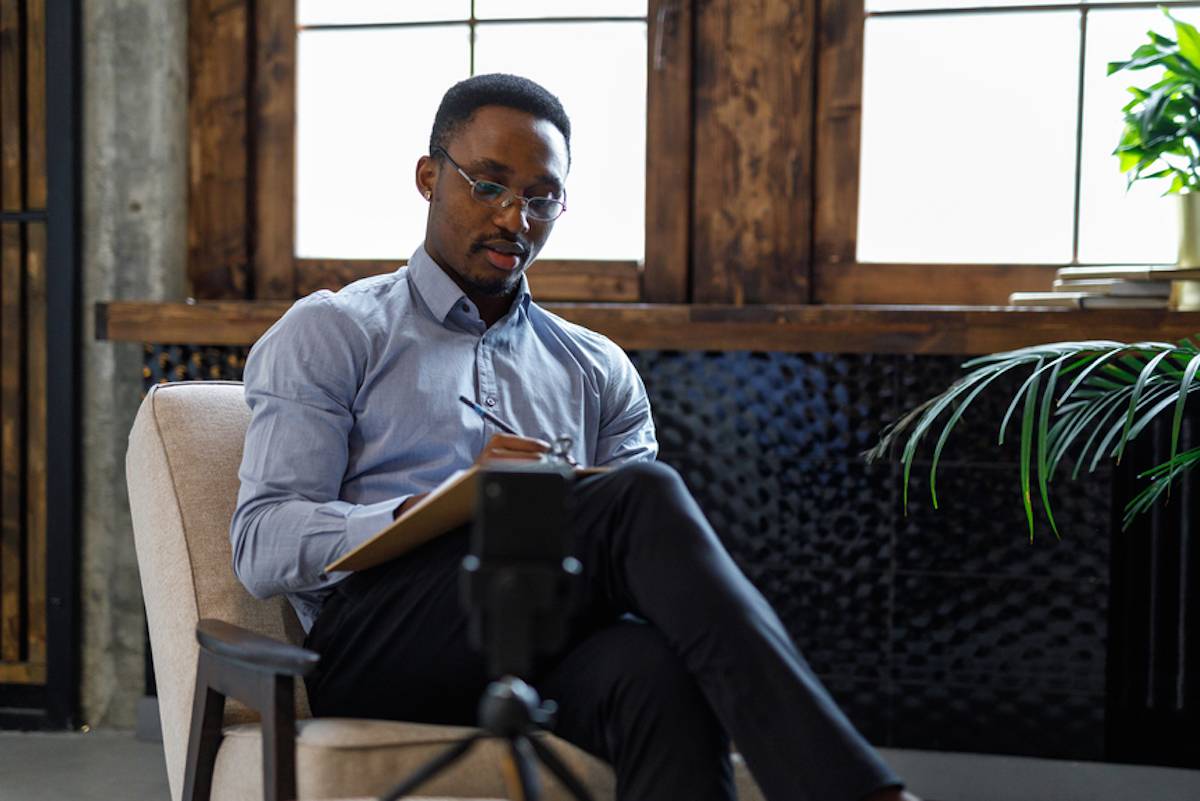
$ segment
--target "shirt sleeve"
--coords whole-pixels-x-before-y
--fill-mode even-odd
[[[610,364],[602,391],[602,405],[596,453],[595,465],[613,467],[636,461],[652,461],[656,458],[658,447],[648,396],[639,374],[627,355],[617,345],[611,345]]]
[[[320,589],[343,579],[347,573],[326,574],[323,567],[390,524],[394,511],[408,496],[400,496],[369,505],[352,504],[338,499],[347,466],[355,397],[364,375],[368,351],[366,334],[331,302],[326,292],[299,301],[253,347],[244,370],[245,395],[251,414],[239,476],[241,484],[230,533],[235,574],[255,597]]]

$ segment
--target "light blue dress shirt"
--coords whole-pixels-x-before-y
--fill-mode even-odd
[[[550,440],[562,435],[573,439],[572,456],[582,465],[612,465],[655,458],[657,447],[648,399],[640,377],[624,352],[607,338],[553,315],[532,302],[524,275],[510,311],[488,329],[475,306],[422,248],[397,272],[356,282],[336,293],[322,290],[297,302],[252,348],[244,369],[245,395],[252,413],[239,474],[241,485],[231,529],[234,570],[256,598],[286,593],[307,632],[332,586],[349,573],[325,573],[323,567],[390,524],[395,508],[413,494],[429,491],[455,471],[470,466],[497,429],[459,401],[459,394],[475,400],[523,435]]]

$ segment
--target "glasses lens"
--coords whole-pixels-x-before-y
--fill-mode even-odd
[[[488,181],[476,181],[473,187],[473,195],[480,202],[491,205],[498,205],[504,202],[509,194],[508,188],[502,185]]]
[[[564,206],[561,201],[545,197],[536,197],[528,199],[527,208],[529,216],[542,221],[548,221],[553,220],[562,214]]]

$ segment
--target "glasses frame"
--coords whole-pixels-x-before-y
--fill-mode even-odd
[[[566,190],[563,188],[563,199],[559,199],[548,196],[538,196],[527,198],[518,194],[510,188],[497,182],[472,178],[466,171],[461,168],[443,147],[438,146],[431,149],[431,156],[440,152],[455,169],[469,184],[472,199],[482,205],[494,208],[507,209],[515,202],[519,202],[521,206],[521,212],[530,219],[540,222],[552,222],[560,217],[566,210]],[[549,201],[558,205],[559,211],[553,216],[548,218],[536,215],[530,210],[529,203],[535,200]],[[505,193],[496,201],[487,201],[477,195],[477,188],[479,184],[486,184],[502,188]]]

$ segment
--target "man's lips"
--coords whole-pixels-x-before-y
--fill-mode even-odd
[[[528,253],[527,249],[518,243],[506,241],[490,241],[481,244],[477,247],[483,251],[490,264],[499,269],[507,271],[513,271]]]

